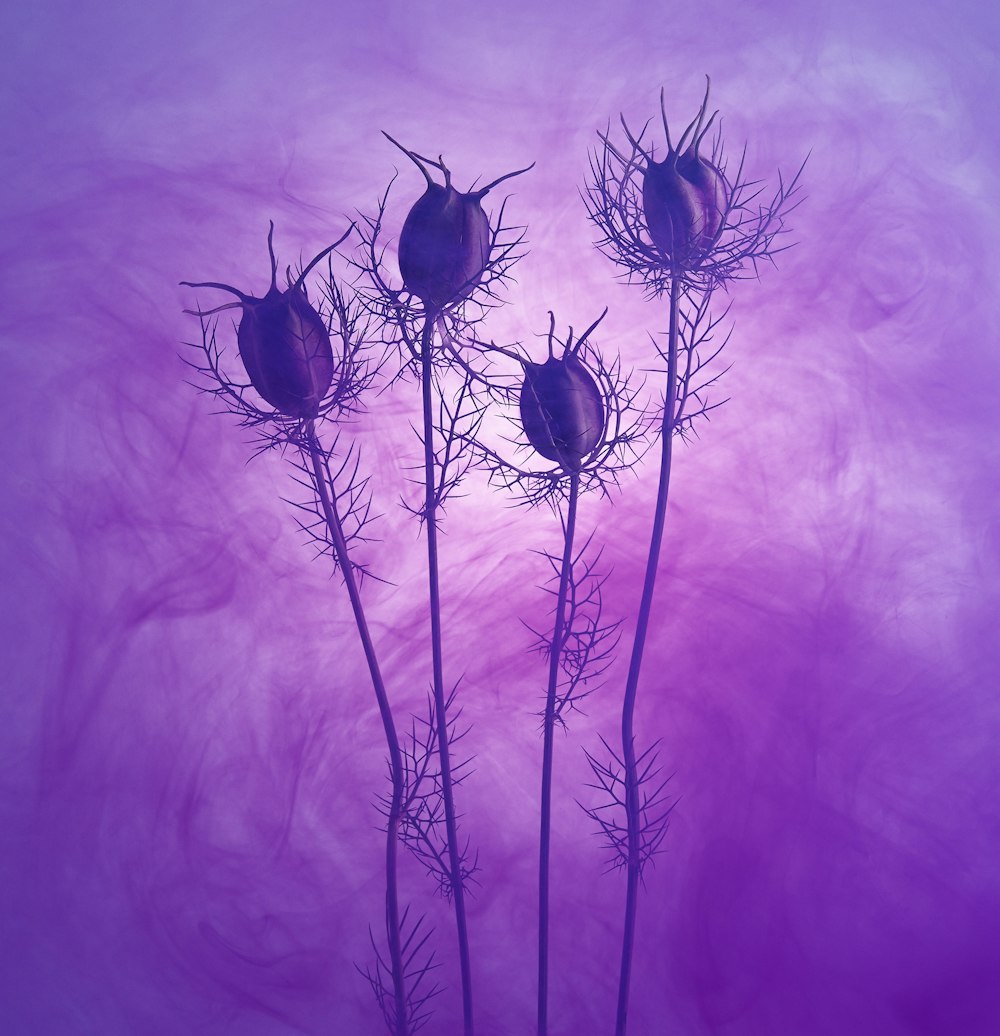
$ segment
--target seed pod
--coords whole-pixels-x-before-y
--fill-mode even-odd
[[[399,243],[399,264],[406,288],[422,300],[428,308],[438,309],[468,297],[480,281],[489,259],[491,231],[488,220],[476,195],[461,194],[449,184],[443,186],[431,183],[424,194],[412,207],[404,224]]]
[[[649,234],[665,260],[682,268],[693,268],[704,258],[720,229],[725,196],[720,172],[696,155],[689,152],[683,155],[668,157],[663,163],[650,163],[645,172],[643,182],[643,205]]]
[[[330,388],[333,376],[333,359],[331,342],[325,324],[298,286],[282,292],[273,286],[262,300],[250,299],[243,303],[244,314],[238,329],[239,351],[251,382],[262,397],[279,411],[291,417],[309,418],[317,416],[320,404]]]
[[[193,287],[213,287],[235,294],[239,301],[208,312],[240,306],[243,312],[237,335],[240,355],[252,385],[263,399],[281,413],[292,418],[307,419],[316,417],[333,380],[334,365],[331,341],[324,321],[308,301],[302,287],[305,277],[316,264],[346,238],[350,231],[312,260],[293,284],[283,292],[276,285],[277,266],[273,249],[273,222],[268,237],[268,248],[271,261],[271,285],[262,299],[245,294],[228,285],[212,282],[197,283],[181,282]]]
[[[551,355],[551,337],[550,333],[550,358],[543,364],[525,363],[525,377],[520,396],[520,413],[522,425],[530,443],[543,457],[559,463],[570,472],[579,470],[583,460],[597,448],[603,437],[606,421],[606,406],[598,384],[568,343],[561,359]],[[585,334],[577,344],[577,350],[585,339]]]
[[[416,164],[426,179],[428,189],[412,207],[404,223],[399,240],[399,264],[405,287],[423,302],[426,309],[438,312],[467,298],[480,282],[489,264],[493,233],[482,206],[482,200],[489,191],[503,181],[526,171],[533,166],[505,175],[479,190],[461,193],[451,184],[451,173],[441,160],[435,163],[405,149],[386,133],[387,138]],[[440,170],[444,177],[444,185],[435,183],[427,169],[428,164]]]
[[[676,148],[672,146],[664,110],[663,122],[667,137],[668,152],[663,161],[657,162],[648,156],[642,184],[644,215],[650,238],[668,264],[679,269],[693,269],[704,259],[720,231],[727,205],[727,187],[723,173],[699,154],[699,147],[714,119],[714,114],[702,129],[708,98],[708,92],[696,119],[685,131]],[[690,144],[685,148],[689,133],[693,134]],[[661,91],[661,112],[663,108],[663,95]]]

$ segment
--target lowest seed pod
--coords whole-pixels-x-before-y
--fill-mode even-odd
[[[206,315],[237,306],[243,309],[237,335],[240,356],[252,385],[262,398],[283,415],[298,419],[315,418],[331,386],[334,374],[333,352],[328,330],[322,318],[309,302],[303,289],[304,279],[316,264],[347,238],[352,227],[336,242],[316,256],[285,291],[278,290],[276,280],[277,266],[273,248],[273,222],[267,238],[271,266],[271,284],[266,294],[260,299],[218,282],[181,282],[189,287],[210,287],[229,292],[240,300],[199,315]]]
[[[551,355],[543,365],[526,362],[519,404],[521,422],[527,439],[537,452],[547,459],[554,461],[570,472],[579,470],[584,459],[596,449],[602,440],[607,420],[606,404],[598,384],[585,365],[568,344],[562,357]]]
[[[405,288],[422,301],[426,309],[439,312],[468,298],[480,282],[489,265],[494,232],[482,207],[482,200],[490,190],[502,182],[529,170],[533,165],[502,176],[485,187],[464,193],[458,191],[451,182],[451,173],[441,160],[433,162],[405,148],[387,134],[383,134],[419,167],[427,183],[425,192],[410,209],[401,231],[399,243],[399,265]],[[441,170],[444,184],[435,182],[428,170],[428,165]]]

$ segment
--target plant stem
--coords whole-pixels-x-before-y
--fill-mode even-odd
[[[397,876],[397,850],[403,798],[403,766],[399,742],[387,693],[371,637],[336,503],[329,490],[321,457],[322,453],[311,422],[306,429],[310,459],[317,490],[330,536],[335,558],[345,583],[376,696],[389,753],[392,792],[387,819],[386,848],[386,924],[393,989],[395,1016],[394,1036],[409,1036],[404,969],[402,957]]]
[[[433,684],[442,793],[444,803],[450,874],[450,884],[456,919],[460,961],[465,1036],[472,1036],[474,1031],[471,971],[465,905],[461,855],[457,838],[457,822],[454,802],[444,684],[437,531],[437,497],[435,471],[433,401],[433,375],[431,357],[433,327],[436,314],[428,313],[425,319],[421,342],[421,380],[422,390],[425,498],[424,515],[426,528],[433,673]]]
[[[670,297],[667,386],[661,430],[661,456],[658,487],[651,538],[622,711],[622,733],[627,831],[627,886],[615,1036],[626,1036],[628,1004],[641,867],[641,844],[639,787],[633,729],[633,722],[637,689],[648,627],[664,528],[670,480],[677,391],[678,318],[680,281],[675,275],[671,280]]]
[[[565,635],[564,629],[567,593],[571,568],[579,485],[579,473],[573,471],[570,482],[570,489],[564,533],[564,548],[560,570],[555,619],[552,641],[543,729],[543,762],[542,769],[539,870],[538,988],[537,1027],[538,1036],[547,1036],[548,955],[551,800],[555,721],[560,659]]]

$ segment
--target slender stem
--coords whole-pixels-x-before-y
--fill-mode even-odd
[[[458,844],[457,821],[454,802],[444,684],[437,531],[437,496],[434,447],[433,378],[431,350],[435,314],[429,313],[425,319],[421,343],[421,370],[423,418],[425,496],[424,516],[426,527],[433,672],[433,683],[442,792],[445,810],[451,889],[456,919],[460,961],[465,1036],[472,1036],[474,1031],[471,971],[465,905],[461,855]]]
[[[565,636],[565,616],[569,581],[571,569],[579,484],[579,472],[572,472],[564,534],[564,548],[560,570],[555,619],[552,640],[543,734],[543,763],[542,767],[539,876],[538,983],[537,1036],[547,1036],[549,889],[551,808],[551,794],[555,723],[560,659]]]
[[[669,488],[677,395],[678,313],[681,281],[675,276],[671,278],[667,384],[661,432],[661,456],[658,487],[650,545],[622,711],[622,733],[627,831],[627,886],[615,1036],[625,1036],[641,866],[641,841],[639,788],[633,728],[637,689],[648,627],[664,528]]]
[[[317,490],[336,559],[345,583],[369,670],[383,725],[389,753],[392,792],[387,819],[386,856],[386,924],[393,989],[395,1017],[394,1036],[409,1036],[404,970],[401,942],[397,871],[397,850],[403,798],[403,763],[397,734],[388,697],[365,614],[336,503],[330,493],[322,460],[322,453],[311,421],[306,430],[309,454]]]

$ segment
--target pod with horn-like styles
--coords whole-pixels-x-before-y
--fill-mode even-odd
[[[308,301],[303,290],[305,276],[350,234],[352,227],[335,243],[315,257],[285,291],[279,290],[276,283],[277,265],[273,248],[273,221],[268,233],[268,247],[271,264],[271,282],[268,292],[261,298],[248,295],[228,285],[215,282],[181,282],[189,287],[212,287],[234,294],[240,300],[198,315],[203,316],[239,306],[243,312],[237,334],[240,357],[253,386],[262,398],[283,415],[299,419],[315,419],[333,381],[334,363],[331,342],[325,322]]]
[[[704,100],[695,120],[687,127],[675,148],[672,144],[664,108],[664,94],[661,90],[661,112],[667,139],[667,156],[659,163],[647,155],[642,184],[643,209],[650,238],[666,262],[678,269],[694,269],[710,250],[721,229],[727,206],[728,191],[723,173],[699,154],[699,148],[714,119],[714,113],[703,126],[708,100],[708,88]]]
[[[415,163],[427,181],[427,189],[409,211],[400,234],[398,256],[405,288],[422,301],[428,310],[440,311],[469,297],[481,280],[489,264],[493,233],[481,201],[491,189],[506,180],[529,170],[532,166],[504,175],[481,189],[461,193],[452,185],[450,172],[441,158],[436,162],[408,150],[386,133],[387,138]],[[443,172],[444,184],[436,183],[428,171],[429,165]]]
[[[607,420],[606,403],[597,382],[577,354],[580,348],[603,316],[573,345],[571,332],[561,358],[554,357],[553,346],[555,317],[550,313],[549,357],[544,364],[524,363],[524,380],[520,396],[520,417],[528,442],[545,458],[557,462],[569,472],[579,471],[583,462],[601,443]]]

